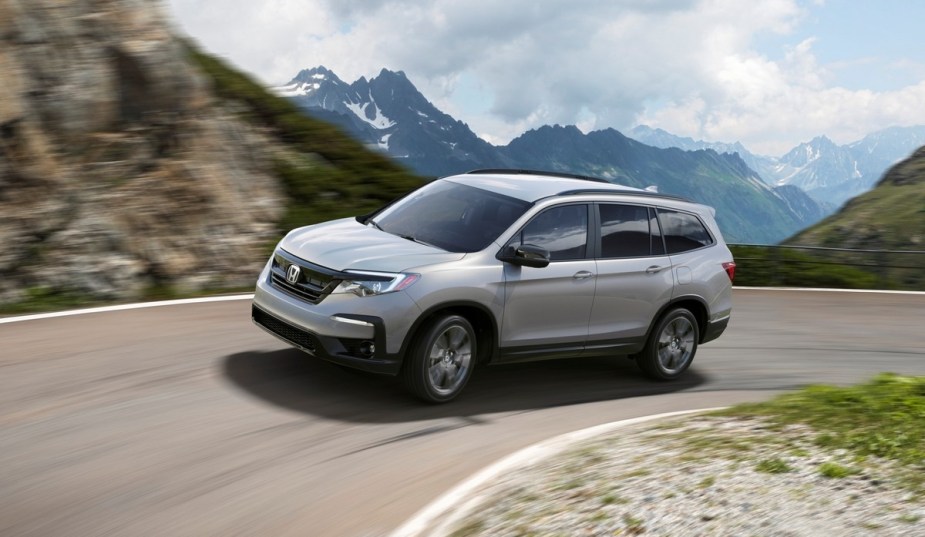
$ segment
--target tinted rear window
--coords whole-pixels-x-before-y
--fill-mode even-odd
[[[659,209],[658,214],[668,254],[674,254],[692,250],[711,245],[715,242],[699,218],[692,214],[665,209]]]

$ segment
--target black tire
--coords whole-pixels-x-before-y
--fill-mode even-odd
[[[696,353],[699,339],[699,327],[696,317],[688,310],[684,308],[678,308],[667,311],[658,321],[650,334],[646,345],[642,352],[636,356],[636,361],[641,370],[648,376],[657,380],[672,380],[677,378],[687,370],[693,360]]]
[[[444,315],[433,320],[417,335],[410,352],[406,357],[402,373],[405,386],[416,396],[426,401],[434,403],[443,403],[452,400],[462,391],[471,375],[477,354],[477,342],[474,329],[467,319],[458,315]]]

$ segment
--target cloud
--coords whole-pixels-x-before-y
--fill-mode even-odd
[[[764,36],[789,36],[805,19],[808,7],[795,0],[754,0],[745,10],[740,0],[574,0],[570,2],[537,2],[533,0],[273,0],[170,0],[170,6],[181,26],[213,52],[228,57],[269,84],[285,82],[303,68],[324,64],[345,80],[373,76],[383,67],[404,71],[426,97],[490,141],[502,144],[528,129],[551,123],[580,124],[583,129],[613,127],[624,130],[643,122],[682,135],[721,141],[741,141],[755,151],[780,154],[799,142],[823,133],[843,143],[890,124],[925,123],[924,89],[921,83],[890,91],[850,90],[834,86],[832,72],[813,55],[814,39],[801,38],[772,58],[758,52],[755,42]],[[477,86],[490,103],[483,107],[467,106],[468,89]],[[479,109],[472,117],[462,113]]]

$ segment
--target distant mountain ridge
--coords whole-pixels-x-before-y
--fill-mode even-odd
[[[396,160],[423,175],[440,176],[481,168],[501,167],[550,170],[598,176],[626,185],[640,187],[657,186],[660,192],[684,196],[716,207],[718,221],[728,241],[775,243],[818,220],[824,215],[817,203],[796,188],[780,191],[764,183],[741,158],[708,149],[690,152],[677,149],[659,149],[631,139],[610,128],[585,134],[573,126],[546,126],[526,132],[505,146],[494,146],[477,137],[467,125],[440,111],[419,92],[403,73],[384,69],[373,79],[361,78],[348,85],[325,67],[302,70],[286,85],[275,89],[276,93],[289,98],[309,115],[338,124],[362,142],[386,153]]]
[[[736,153],[769,184],[798,186],[825,207],[837,208],[849,199],[869,190],[891,166],[910,155],[915,149],[925,144],[925,126],[891,127],[871,134],[856,142],[839,146],[825,136],[819,136],[794,148],[779,158],[751,154],[742,144],[714,143],[694,140],[688,137],[675,136],[661,129],[656,129],[646,126],[638,126],[630,131],[630,136],[644,143],[664,148],[673,147],[690,150],[710,148],[720,152]]]

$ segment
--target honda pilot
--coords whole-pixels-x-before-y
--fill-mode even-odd
[[[252,310],[253,321],[268,332],[313,356],[351,368],[400,377],[411,392],[429,402],[447,402],[461,393],[476,366],[538,359],[608,355],[633,357],[644,374],[661,381],[679,378],[691,365],[699,345],[720,337],[729,322],[735,262],[716,224],[712,208],[687,200],[589,178],[512,170],[484,170],[438,179],[371,214],[293,229],[281,240],[258,278]]]

